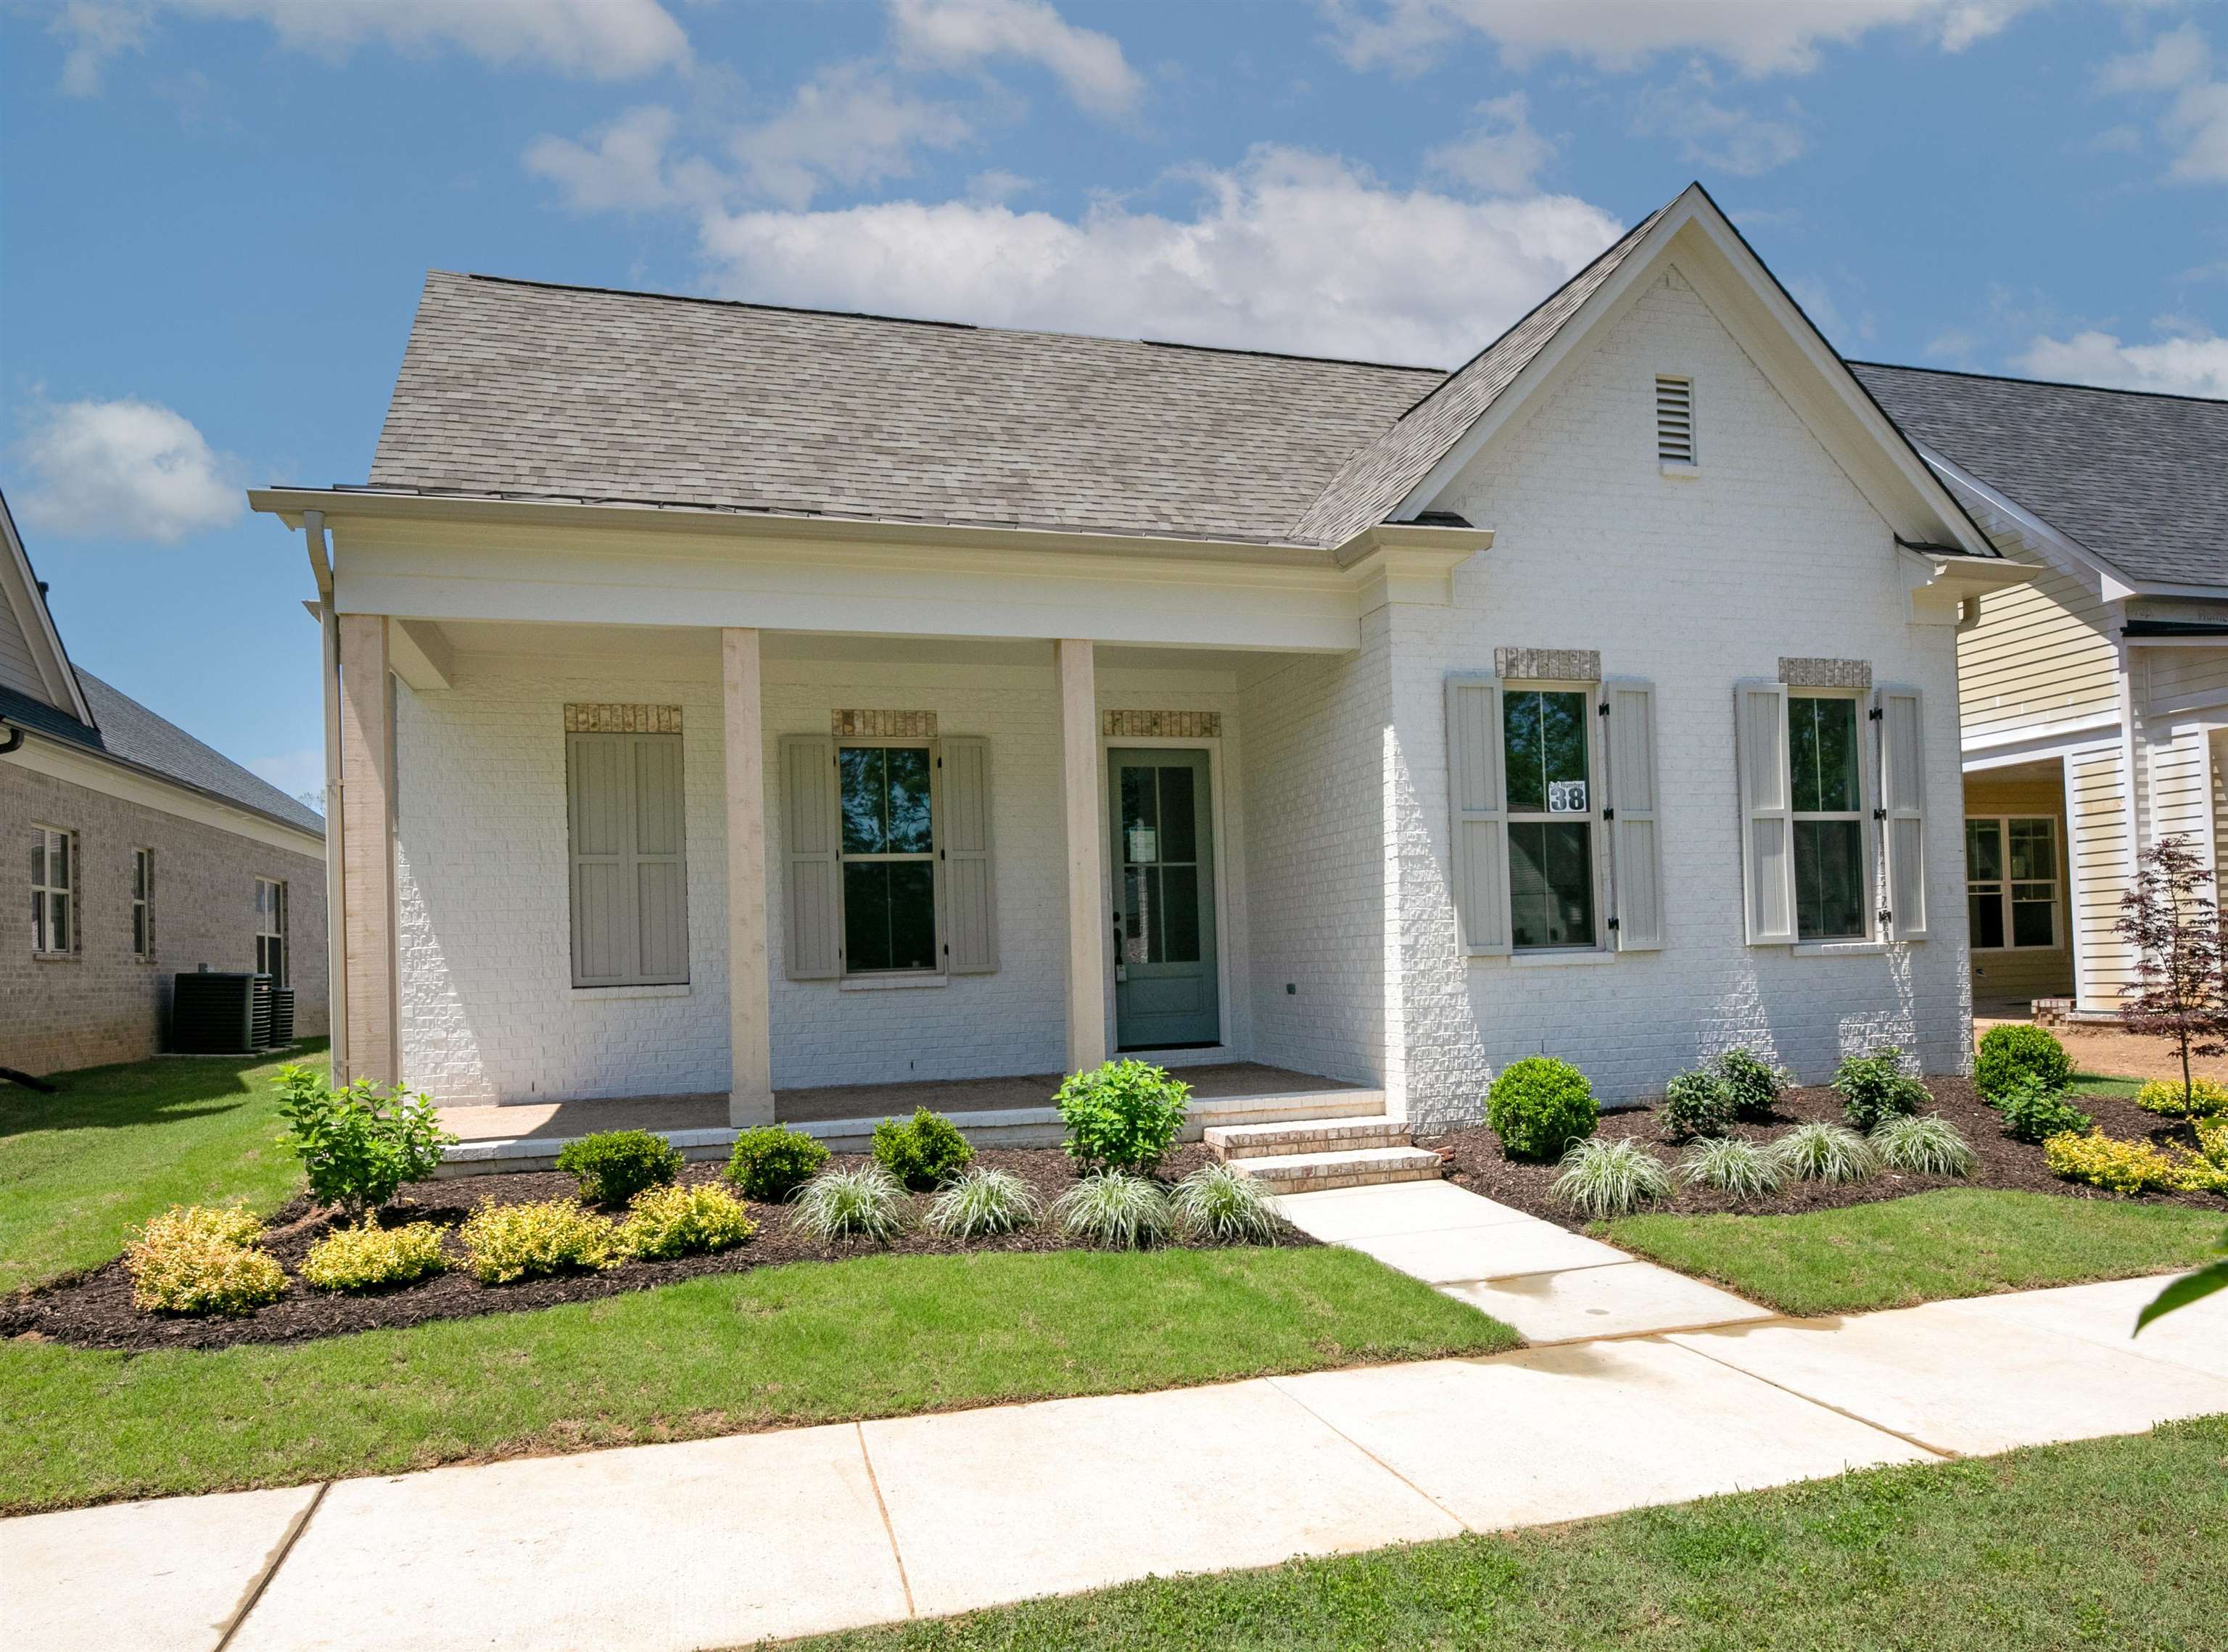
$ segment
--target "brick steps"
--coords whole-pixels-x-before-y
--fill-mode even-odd
[[[1410,1145],[1412,1139],[1405,1126],[1380,1114],[1372,1117],[1316,1118],[1211,1127],[1204,1131],[1204,1142],[1219,1158],[1227,1161]]]
[[[1207,1138],[1210,1149],[1236,1172],[1264,1183],[1269,1191],[1280,1194],[1434,1179],[1443,1175],[1438,1154],[1412,1146],[1405,1125],[1381,1117],[1360,1120],[1320,1120],[1211,1130]]]

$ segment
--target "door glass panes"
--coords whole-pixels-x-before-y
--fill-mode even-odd
[[[1866,933],[1863,909],[1863,834],[1861,823],[1855,820],[1796,820],[1794,828],[1798,936],[1804,939],[1858,938]]]
[[[1853,699],[1796,695],[1789,701],[1791,807],[1797,812],[1854,812],[1860,809],[1860,758],[1855,702]]]
[[[844,924],[844,967],[848,973],[933,969],[937,964],[932,752],[925,746],[842,746],[838,752]]]
[[[1526,820],[1509,824],[1512,938],[1518,948],[1590,946],[1595,942],[1589,824]]]
[[[1200,881],[1198,861],[1198,804],[1194,772],[1188,766],[1122,765],[1119,773],[1121,808],[1117,850],[1123,861],[1122,959],[1124,964],[1197,963],[1201,957]]]
[[[1504,751],[1508,791],[1507,807],[1513,813],[1585,814],[1589,810],[1588,784],[1586,695],[1577,692],[1513,691],[1504,695]]]

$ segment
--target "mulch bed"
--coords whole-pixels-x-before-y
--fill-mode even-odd
[[[941,1239],[914,1223],[888,1245],[825,1245],[796,1232],[784,1207],[752,1202],[747,1207],[759,1231],[743,1245],[726,1252],[661,1261],[629,1260],[607,1271],[483,1286],[459,1267],[418,1284],[361,1295],[317,1290],[295,1277],[281,1299],[244,1316],[184,1317],[144,1313],[131,1306],[131,1278],[120,1260],[0,1303],[0,1336],[30,1336],[85,1347],[115,1349],[214,1348],[248,1343],[278,1343],[592,1300],[709,1275],[733,1274],[777,1264],[839,1260],[871,1254],[936,1255],[986,1252],[1047,1252],[1085,1247],[1063,1236],[1047,1219],[1009,1235],[970,1241]],[[548,1171],[412,1183],[381,1214],[387,1226],[427,1220],[451,1227],[463,1222],[477,1202],[519,1203],[578,1194],[572,1176]],[[303,1197],[275,1213],[260,1244],[293,1274],[311,1246],[332,1229],[336,1219]],[[1048,1204],[1076,1180],[1071,1162],[1060,1149],[977,1149],[974,1163],[1014,1173],[1030,1183]],[[1195,1143],[1177,1147],[1164,1162],[1159,1175],[1170,1182],[1209,1160],[1206,1149]],[[683,1168],[684,1183],[715,1180],[723,1166],[705,1162]],[[1287,1226],[1278,1242],[1290,1246],[1316,1243]],[[870,1162],[862,1155],[835,1156],[830,1168],[848,1168]],[[927,1195],[914,1195],[915,1216],[926,1206]],[[462,1247],[451,1245],[451,1261],[462,1265]]]
[[[1943,1188],[2007,1188],[2073,1198],[2117,1200],[2126,1196],[2059,1179],[2048,1169],[2041,1147],[2016,1142],[2004,1134],[2001,1117],[1963,1078],[1927,1079],[1937,1113],[1957,1128],[1979,1157],[1973,1173],[1962,1178],[1885,1171],[1858,1184],[1793,1182],[1768,1198],[1744,1201],[1680,1183],[1674,1198],[1650,1210],[1676,1213],[1786,1213],[1886,1201]],[[1449,1156],[1448,1179],[1471,1191],[1582,1233],[1590,1224],[1548,1194],[1559,1168],[1508,1160],[1493,1131],[1481,1125],[1417,1142]],[[2076,1096],[2068,1098],[2113,1137],[2195,1147],[2195,1135],[2187,1124],[2162,1119],[2116,1097]],[[1759,1143],[1804,1121],[1845,1123],[1839,1095],[1828,1086],[1783,1092],[1771,1119],[1737,1125],[1732,1134]],[[1597,1133],[1604,1139],[1636,1138],[1674,1159],[1679,1146],[1668,1140],[1653,1108],[1634,1108],[1604,1113]],[[2228,1200],[2218,1195],[2155,1194],[2138,1196],[2136,1202],[2184,1204],[2203,1208],[2228,1209]]]

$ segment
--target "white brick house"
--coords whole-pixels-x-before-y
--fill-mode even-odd
[[[334,725],[344,772],[344,1064],[460,1103],[722,1094],[739,1124],[819,1087],[1056,1073],[1132,1048],[1181,1062],[1252,1061],[1371,1087],[1417,1124],[1473,1118],[1498,1067],[1542,1049],[1579,1064],[1607,1098],[1638,1098],[1719,1047],[1748,1043],[1815,1078],[1847,1051],[1893,1042],[1937,1072],[1966,1064],[1969,1020],[1959,812],[1956,625],[1970,598],[2027,577],[1994,549],[1697,186],[1651,217],[1457,374],[783,311],[438,274],[430,279],[368,486],[251,496],[307,535],[334,645]]]

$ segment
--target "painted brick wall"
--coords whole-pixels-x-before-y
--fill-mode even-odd
[[[0,761],[0,909],[10,913],[0,961],[0,1064],[37,1073],[144,1058],[158,1051],[174,974],[197,969],[253,970],[255,961],[255,880],[266,876],[287,882],[298,1034],[321,1035],[326,1028],[323,862]],[[78,834],[80,951],[66,960],[36,960],[29,951],[29,829],[35,823],[74,830]],[[156,851],[155,953],[150,961],[131,952],[132,852],[143,847]]]

